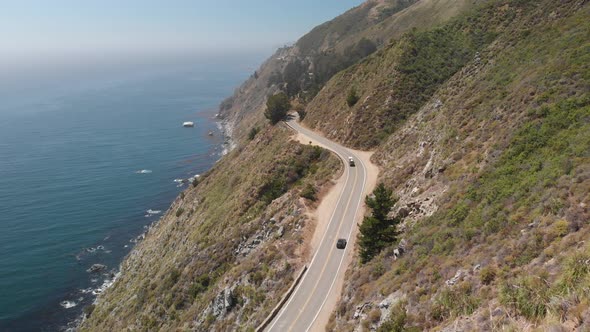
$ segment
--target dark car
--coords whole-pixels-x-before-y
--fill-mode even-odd
[[[355,166],[355,162],[352,156],[351,155],[348,159],[350,168],[351,167],[354,167]]]
[[[347,240],[342,238],[337,240],[336,247],[339,249],[344,249],[346,247],[347,241]]]

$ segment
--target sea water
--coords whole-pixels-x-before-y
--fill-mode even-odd
[[[219,159],[224,139],[218,129],[215,115],[218,105],[242,81],[253,73],[257,57],[218,60],[146,67],[116,75],[98,75],[67,80],[46,81],[27,91],[26,84],[9,92],[10,82],[2,82],[0,94],[0,331],[51,331],[62,330],[81,313],[82,308],[92,302],[98,292],[112,281],[112,274],[122,259],[132,248],[136,237],[165,212],[174,198],[185,188],[180,180],[205,172]],[[101,274],[86,272],[94,263],[108,266]],[[195,128],[182,128],[183,121],[194,121]]]

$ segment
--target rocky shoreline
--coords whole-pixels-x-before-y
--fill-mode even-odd
[[[97,304],[100,300],[101,296],[108,288],[112,286],[115,282],[122,274],[122,265],[125,260],[133,251],[132,249],[119,263],[118,268],[108,271],[109,277],[105,278],[104,282],[100,287],[95,289],[91,288],[82,290],[82,293],[94,295],[95,297],[91,304],[87,305],[82,308],[82,313],[65,327],[65,332],[74,332],[78,330],[89,316],[89,308]],[[231,124],[219,114],[216,113],[217,125],[223,137],[222,150],[219,157],[222,157],[231,151],[236,147],[236,143],[233,138],[233,132],[234,126]],[[151,230],[158,225],[161,220],[167,214],[163,214],[159,219],[155,220],[148,225],[144,226],[145,231],[137,236],[128,241],[135,245],[142,241]],[[93,274],[100,273],[106,270],[107,266],[100,264],[93,264],[86,272]],[[170,204],[170,206],[174,205],[180,195],[180,193]],[[63,303],[67,302],[69,308],[76,305],[71,305],[73,301],[63,301]]]
[[[234,125],[230,124],[228,120],[224,119],[221,114],[217,113],[216,116],[218,128],[220,131],[223,137],[222,149],[221,156],[223,156],[232,151],[236,147],[236,143],[233,136]]]

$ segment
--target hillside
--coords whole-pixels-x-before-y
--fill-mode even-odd
[[[370,0],[350,10],[338,17],[315,28],[291,46],[281,48],[260,66],[258,70],[236,90],[234,94],[223,102],[220,107],[220,116],[224,121],[227,132],[235,141],[243,142],[251,128],[263,125],[265,121],[262,116],[266,97],[282,89],[304,104],[311,100],[333,75],[361,60],[388,43],[391,38],[397,37],[409,30],[417,27],[424,28],[444,22],[455,16],[464,10],[483,0]]]
[[[371,0],[314,29],[294,45],[280,49],[220,106],[220,116],[234,141],[233,150],[181,196],[124,261],[120,278],[98,300],[80,330],[189,330],[208,331],[253,330],[275,306],[312,253],[312,239],[316,225],[313,213],[341,171],[341,163],[327,151],[295,142],[286,127],[269,125],[263,115],[267,96],[284,90],[304,117],[303,124],[349,147],[375,151],[371,160],[380,167],[379,179],[400,198],[389,214],[404,219],[396,241],[365,265],[355,256],[346,273],[343,291],[327,328],[332,331],[477,330],[590,330],[590,224],[590,6],[586,0],[509,0],[469,1],[433,0]],[[393,254],[399,247],[405,252],[400,258]]]
[[[590,129],[589,82],[590,30],[588,5],[578,1],[498,1],[482,6],[436,29],[411,32],[362,62],[335,76],[308,106],[305,122],[332,138],[353,146],[377,148],[374,159],[382,168],[381,180],[394,190],[400,200],[392,213],[407,217],[402,235],[406,255],[396,261],[392,247],[366,265],[355,264],[349,271],[343,297],[329,328],[338,331],[353,330],[356,326],[375,327],[387,321],[386,330],[417,329],[479,330],[502,329],[526,330],[535,326],[571,328],[590,325],[588,248],[588,203],[590,188]],[[359,102],[351,108],[345,103],[350,86],[358,89]]]

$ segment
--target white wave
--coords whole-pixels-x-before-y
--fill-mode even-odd
[[[96,296],[102,293],[108,288],[113,285],[113,283],[117,280],[120,275],[120,272],[117,272],[112,279],[106,279],[101,286],[97,288],[92,291],[92,294]]]
[[[138,174],[149,174],[153,172],[151,170],[143,169],[144,170],[139,170],[134,173]]]
[[[77,304],[77,303],[73,301],[69,301],[65,300],[65,301],[60,302],[60,304],[63,308],[67,309],[75,307]]]
[[[161,213],[163,211],[159,210],[156,210],[148,209],[146,212],[151,215],[156,215]]]
[[[91,288],[87,288],[85,289],[81,289],[80,291],[81,293],[86,294],[90,293],[95,289]],[[91,280],[93,283],[98,281],[98,279],[93,279]]]
[[[189,182],[191,183],[195,181],[194,180],[198,179],[200,178],[200,174],[198,174],[194,175],[195,176],[189,178],[188,181]]]

